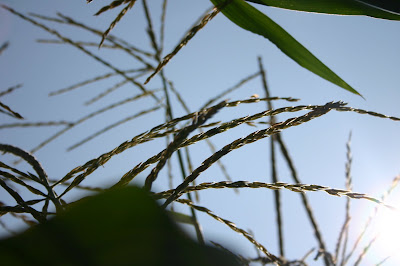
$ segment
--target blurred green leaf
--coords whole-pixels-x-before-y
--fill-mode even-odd
[[[400,1],[396,0],[322,0],[324,1],[318,0],[246,0],[246,1],[270,6],[293,10],[310,12],[345,15],[364,15],[377,18],[393,20],[400,20]]]
[[[195,221],[194,223],[192,216],[187,215],[182,213],[171,211],[167,211],[167,212],[170,216],[175,222],[183,223],[193,225],[195,225]]]
[[[159,265],[238,265],[237,261],[229,254],[218,249],[198,244],[186,236],[168,216],[145,191],[134,187],[127,187],[122,189],[109,191],[95,196],[86,198],[73,205],[70,209],[45,223],[36,226],[17,236],[6,239],[0,240],[0,251],[1,265]]]
[[[249,4],[241,0],[233,0],[222,10],[223,14],[233,22],[244,29],[263,36],[273,43],[284,53],[296,62],[303,67],[325,79],[351,92],[361,96],[359,93],[344,81],[317,58],[301,44],[281,27],[264,14]],[[224,4],[225,0],[211,0],[214,5]]]

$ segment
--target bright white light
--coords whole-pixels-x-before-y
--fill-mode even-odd
[[[373,249],[376,249],[379,254],[383,258],[387,256],[390,256],[389,264],[383,264],[388,265],[394,263],[396,263],[392,265],[400,265],[400,211],[382,207],[378,212],[377,216],[375,217],[374,230],[376,232],[377,236],[376,242]]]

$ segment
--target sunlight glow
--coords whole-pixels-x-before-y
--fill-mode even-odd
[[[390,263],[395,263],[395,265],[400,265],[400,252],[399,248],[400,230],[400,210],[393,210],[384,207],[379,210],[375,220],[374,226],[374,230],[377,235],[376,243],[374,245],[379,254],[381,258],[388,256],[390,256]],[[388,265],[387,263],[383,265]]]

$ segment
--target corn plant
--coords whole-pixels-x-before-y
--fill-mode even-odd
[[[11,236],[0,241],[5,261],[24,264],[42,260],[57,260],[61,262],[95,264],[126,263],[149,265],[160,265],[174,263],[183,265],[228,264],[247,265],[251,264],[304,265],[315,263],[322,265],[360,265],[373,247],[375,236],[360,250],[366,231],[381,209],[397,212],[396,207],[386,203],[386,198],[398,184],[399,176],[395,177],[383,197],[353,191],[351,143],[351,134],[346,145],[346,155],[344,188],[333,188],[328,185],[303,183],[287,144],[283,137],[287,129],[308,126],[315,119],[321,120],[327,113],[338,112],[369,116],[371,120],[386,119],[397,123],[400,118],[349,106],[342,101],[303,105],[297,98],[271,95],[262,56],[254,60],[255,72],[239,78],[234,85],[207,96],[208,100],[198,110],[192,110],[190,100],[184,98],[167,72],[169,64],[200,31],[206,31],[211,20],[220,13],[241,28],[266,38],[297,64],[320,77],[359,97],[364,97],[279,25],[249,2],[257,4],[299,11],[351,16],[356,15],[388,20],[400,20],[400,4],[393,1],[335,1],[211,0],[212,7],[191,27],[171,51],[166,51],[165,22],[167,15],[168,0],[161,1],[161,12],[155,23],[152,7],[159,3],[148,4],[146,0],[115,0],[104,6],[95,14],[98,18],[117,9],[121,9],[105,30],[90,26],[62,13],[49,16],[32,13],[26,14],[2,4],[3,9],[49,34],[50,38],[37,41],[50,45],[70,45],[106,68],[108,72],[73,83],[52,92],[50,96],[72,93],[91,85],[103,88],[102,83],[109,81],[113,84],[85,101],[85,106],[92,107],[126,85],[134,92],[121,99],[110,103],[72,120],[25,122],[17,107],[0,101],[1,114],[23,122],[1,123],[0,130],[44,130],[45,138],[28,150],[15,145],[0,144],[0,149],[4,155],[0,163],[0,184],[6,196],[0,203],[1,225]],[[109,123],[85,136],[74,134],[75,143],[68,143],[67,151],[84,150],[85,146],[125,125],[147,116],[155,122],[149,127],[142,127],[140,123],[134,124],[141,132],[110,148],[99,147],[105,151],[78,165],[58,178],[48,175],[35,154],[68,134],[72,134],[92,119],[102,119],[106,117]],[[241,192],[248,189],[264,191],[273,195],[274,210],[262,210],[276,218],[276,238],[261,241],[250,229],[237,225],[228,217],[213,211],[213,206],[203,205],[204,192],[217,189],[222,193],[220,197],[230,203],[224,191],[233,190],[232,197],[242,197]],[[284,235],[284,223],[296,222],[296,213],[292,213],[288,222],[283,208],[282,191],[289,191],[299,195],[299,201],[312,230],[310,237],[315,239],[315,243],[303,257],[295,257],[285,247],[293,236]],[[346,198],[343,222],[333,249],[327,244],[308,195],[318,192]],[[270,180],[258,181],[235,176],[223,159],[234,153],[247,157],[246,147],[268,140],[265,157],[269,158]],[[257,255],[244,254],[205,236],[200,221],[200,214],[216,220],[254,246]],[[142,12],[149,44],[146,50],[112,33],[121,24],[125,16],[135,16],[139,5],[143,8]],[[141,158],[122,173],[116,168],[114,177],[103,183],[90,178],[122,155],[129,158],[130,151],[137,151]],[[356,225],[358,238],[350,239],[351,203],[359,199],[377,207],[363,225]],[[234,101],[227,96],[258,80],[257,93]],[[126,69],[103,54],[104,50],[122,54],[134,62],[134,68]],[[95,36],[95,40],[75,40],[58,29],[65,26]],[[29,230],[23,233],[13,231],[5,219],[11,216],[22,221]],[[107,116],[111,112],[129,105],[130,115],[124,118]],[[222,177],[213,178],[208,182],[203,181],[209,168],[219,169]],[[279,163],[286,166],[290,181],[279,180]],[[195,241],[187,239],[175,222],[194,232]],[[2,90],[1,97],[23,87],[19,84]],[[262,108],[248,115],[241,109],[247,106]],[[247,133],[230,141],[236,130],[244,128]],[[0,48],[0,56],[13,43],[4,42]],[[48,134],[47,127],[58,127],[58,131]],[[42,250],[25,244],[36,241]],[[205,151],[209,153],[199,161],[197,154]],[[156,220],[165,221],[161,230],[158,226]],[[270,248],[271,241],[277,242],[277,248]],[[101,1],[88,0],[89,6]],[[110,250],[107,242],[116,244]],[[148,143],[155,143],[149,152]],[[139,234],[134,246],[131,241]],[[383,258],[378,264],[384,263],[389,258]],[[159,260],[152,258],[160,253]],[[133,184],[141,189],[130,188]]]

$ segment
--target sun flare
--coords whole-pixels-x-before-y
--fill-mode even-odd
[[[400,265],[400,251],[399,247],[400,231],[400,209],[393,209],[382,207],[378,212],[375,218],[374,226],[374,230],[376,235],[376,242],[374,245],[378,252],[381,257],[390,256],[390,263],[396,263],[393,265]]]

